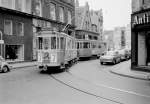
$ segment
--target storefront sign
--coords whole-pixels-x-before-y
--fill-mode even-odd
[[[148,24],[150,21],[150,13],[141,13],[143,14],[139,14],[132,17],[132,27],[136,26],[137,25]]]

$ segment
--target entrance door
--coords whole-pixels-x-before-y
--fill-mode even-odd
[[[139,32],[138,35],[138,65],[141,66],[145,66],[146,64],[147,53],[146,44],[146,39],[145,32]]]

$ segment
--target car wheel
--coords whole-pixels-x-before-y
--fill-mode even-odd
[[[116,64],[116,60],[113,60],[113,64],[115,65]]]
[[[101,65],[103,65],[103,62],[101,62]]]
[[[5,73],[9,71],[8,67],[6,66],[5,65],[2,69],[3,72]]]

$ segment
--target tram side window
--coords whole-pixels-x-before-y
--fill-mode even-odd
[[[56,37],[51,37],[51,49],[56,49]]]
[[[80,46],[78,41],[77,44],[77,49],[81,48],[78,46]]]
[[[64,49],[64,38],[62,36],[60,39],[60,48],[63,49]]]
[[[57,39],[57,49],[60,49],[59,45],[60,47],[59,43],[60,43],[58,36]]]
[[[88,48],[89,46],[88,42],[86,42],[83,44],[83,48]]]
[[[80,42],[80,49],[82,49],[82,44],[84,43]]]
[[[41,49],[39,50],[43,49],[43,38],[39,37],[38,40],[39,40],[38,45],[38,49]]]

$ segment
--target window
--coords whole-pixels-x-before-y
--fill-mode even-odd
[[[32,0],[25,0],[25,4],[24,2],[25,5],[24,10],[25,8],[24,12],[32,14],[31,13],[31,8]]]
[[[83,43],[83,48],[90,48],[90,43],[86,42]]]
[[[72,18],[71,11],[68,10],[68,24],[71,24]]]
[[[60,22],[64,22],[64,8],[63,7],[59,7],[59,16]]]
[[[33,14],[38,16],[42,16],[42,9],[41,0],[35,0],[35,2],[34,13]]]
[[[24,23],[18,22],[16,26],[16,31],[18,36],[24,36]]]
[[[4,23],[4,33],[8,35],[12,35],[12,21],[10,20],[5,20]]]
[[[19,11],[22,11],[22,3],[23,5],[22,0],[15,0],[15,9]]]
[[[2,6],[7,8],[12,9],[14,8],[14,0],[1,0],[1,4]]]
[[[43,39],[40,37],[37,39],[38,49],[42,50],[43,48]]]
[[[56,49],[56,37],[51,37],[51,49]]]
[[[57,37],[57,49],[61,48],[59,46],[60,41],[59,43],[59,37]]]
[[[52,3],[50,3],[50,19],[55,20],[56,20],[56,5]]]
[[[60,48],[63,49],[64,49],[65,45],[64,47],[64,38],[62,36],[60,39]]]
[[[44,45],[44,49],[47,50],[49,49],[49,38],[44,38],[43,45]]]

